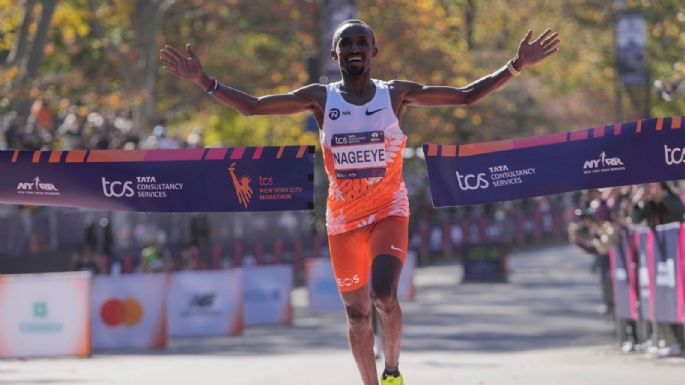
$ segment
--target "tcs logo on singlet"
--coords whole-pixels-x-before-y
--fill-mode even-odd
[[[100,316],[103,322],[109,326],[113,327],[120,326],[125,326],[132,327],[137,325],[142,320],[144,312],[143,307],[139,301],[133,298],[120,299],[110,298],[101,305],[100,312]]]

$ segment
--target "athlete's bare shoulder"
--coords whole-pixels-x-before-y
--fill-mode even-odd
[[[423,85],[412,81],[404,80],[388,80],[388,86],[392,95],[394,93],[403,94],[417,89],[423,87]]]
[[[309,99],[317,105],[322,109],[326,108],[325,107],[326,99],[326,85],[319,83],[313,83],[302,87],[296,90],[292,91],[292,94]]]
[[[291,92],[294,95],[307,101],[307,109],[311,111],[320,127],[323,127],[324,113],[326,106],[326,97],[327,99],[326,85],[319,83],[312,83]]]
[[[422,88],[424,86],[413,81],[403,80],[389,80],[388,85],[389,91],[392,102],[393,108],[396,114],[399,118],[401,116],[405,106],[408,104],[407,96],[412,92]]]

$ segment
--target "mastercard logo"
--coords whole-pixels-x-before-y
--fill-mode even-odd
[[[104,302],[100,309],[100,316],[103,322],[109,326],[118,326],[122,325],[131,327],[137,325],[142,320],[143,314],[143,306],[135,298],[119,299],[111,298]]]

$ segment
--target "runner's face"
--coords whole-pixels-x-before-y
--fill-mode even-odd
[[[374,45],[372,36],[370,30],[363,25],[355,24],[348,24],[341,32],[340,37],[332,54],[333,58],[337,61],[342,72],[353,77],[359,77],[368,72],[371,66],[371,60],[376,54],[377,50]]]

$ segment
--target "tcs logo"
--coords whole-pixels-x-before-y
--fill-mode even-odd
[[[102,183],[103,194],[107,197],[114,197],[118,198],[123,197],[131,197],[135,194],[132,185],[134,184],[129,181],[125,182],[115,181],[112,182],[108,181],[103,177],[102,179],[101,177]]]
[[[462,175],[458,172],[456,172],[459,188],[464,191],[469,190],[485,189],[489,187],[489,183],[486,178],[486,174],[482,173],[476,174],[478,175],[470,174]]]
[[[685,148],[677,147],[669,148],[668,145],[664,145],[665,161],[667,165],[678,165],[682,164],[685,160]]]
[[[348,143],[348,138],[344,136],[343,137],[337,136],[333,136],[334,144],[339,145],[349,144]]]
[[[132,298],[122,299],[110,298],[101,305],[100,312],[100,316],[103,322],[110,327],[123,326],[127,326],[131,327],[137,325],[142,320],[144,312],[143,307],[138,300]]]

